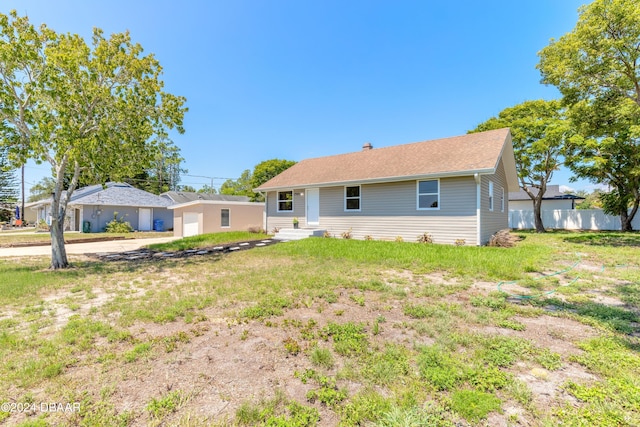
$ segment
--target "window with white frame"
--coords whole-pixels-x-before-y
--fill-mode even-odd
[[[221,227],[225,228],[230,227],[230,209],[221,209]]]
[[[417,181],[417,208],[421,210],[424,209],[439,209],[439,180],[426,180],[422,181]]]
[[[345,189],[345,211],[361,211],[361,190],[360,186],[346,186]]]
[[[494,210],[494,186],[492,181],[489,181],[489,210],[492,211]]]
[[[505,194],[504,187],[501,187],[501,196],[500,200],[501,204],[501,212],[504,212],[505,210]]]
[[[293,191],[283,191],[277,193],[278,197],[278,201],[277,208],[278,212],[289,211],[293,211]]]

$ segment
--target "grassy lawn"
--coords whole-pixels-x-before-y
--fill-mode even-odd
[[[17,262],[0,260],[0,403],[11,411],[0,411],[0,425],[146,425],[393,426],[520,425],[543,426],[640,425],[640,281],[639,234],[554,232],[543,235],[523,232],[516,248],[484,248],[333,239],[308,239],[223,255],[129,263],[74,259],[74,269],[57,272],[47,270],[48,258],[27,258]],[[260,238],[226,234],[177,240],[157,250],[178,250]],[[39,402],[79,405],[79,411],[43,411]]]
[[[75,241],[88,239],[105,238],[114,238],[137,239],[150,238],[169,237],[173,236],[173,232],[159,232],[152,231],[148,232],[114,233],[99,232],[101,233],[83,233],[73,232],[65,233],[65,241]],[[50,244],[51,237],[49,232],[42,232],[34,233],[32,228],[30,232],[24,231],[20,231],[0,232],[0,247],[9,247],[16,244],[29,243],[35,243]]]
[[[245,240],[259,240],[271,237],[270,235],[259,233],[253,233],[245,231],[235,231],[231,232],[227,232],[207,234],[192,236],[166,243],[147,245],[151,249],[161,251],[177,251],[182,250],[203,248],[230,243],[239,242]]]

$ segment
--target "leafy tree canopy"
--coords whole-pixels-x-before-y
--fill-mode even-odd
[[[565,117],[559,101],[553,101],[536,100],[526,102],[503,110],[498,115],[481,124],[471,132],[478,132],[509,127],[511,131],[517,170],[520,185],[533,201],[536,228],[537,232],[545,232],[541,217],[541,203],[547,184],[552,177],[554,171],[559,168],[565,140],[569,136],[570,128],[569,122]]]
[[[568,145],[566,163],[577,176],[612,187],[612,192],[602,196],[603,207],[606,212],[620,215],[623,230],[631,231],[631,223],[640,203],[640,9],[637,0],[597,0],[581,8],[578,22],[573,31],[552,42],[539,53],[540,61],[538,65],[543,77],[543,82],[557,86],[563,95],[563,102],[570,107],[569,114],[577,132]]]
[[[105,37],[102,30],[95,28],[90,44],[76,34],[59,34],[44,25],[37,28],[30,24],[27,17],[20,17],[13,11],[8,15],[0,15],[0,106],[0,144],[9,148],[9,159],[16,165],[23,165],[29,157],[38,162],[47,162],[51,165],[56,183],[53,193],[51,235],[52,239],[52,268],[68,267],[63,235],[67,204],[79,181],[104,182],[108,179],[122,180],[150,167],[159,150],[159,143],[171,128],[183,133],[184,98],[165,92],[161,78],[162,68],[152,54],[144,55],[141,45],[132,42],[128,31]],[[66,192],[62,193],[66,174],[72,177]]]

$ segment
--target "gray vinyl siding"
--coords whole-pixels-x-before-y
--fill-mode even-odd
[[[481,231],[480,229],[481,244],[486,244],[489,240],[491,236],[499,230],[508,228],[508,191],[505,171],[502,159],[494,175],[483,175],[481,181]],[[489,210],[489,182],[493,180],[494,190],[494,208],[493,212]],[[505,194],[505,207],[504,212],[501,212],[500,200],[501,188],[504,188]]]
[[[294,217],[298,218],[299,222],[299,227],[306,227],[305,198],[300,194],[304,194],[305,190],[300,188],[296,189],[293,189],[293,211],[285,212],[277,212],[277,192],[268,192],[266,196],[266,206],[267,218],[266,225],[267,231],[271,231],[275,228],[293,228],[292,222]]]
[[[389,183],[361,184],[361,211],[345,211],[345,193],[344,186],[320,187],[320,217],[319,224],[313,228],[325,229],[338,238],[342,232],[351,230],[353,238],[364,239],[367,235],[377,240],[393,240],[399,236],[405,241],[415,242],[419,234],[428,232],[436,243],[452,244],[458,239],[463,239],[467,245],[476,245],[477,227],[476,213],[477,187],[473,176],[445,178],[439,180],[439,210],[417,210],[417,180],[412,180]],[[270,232],[275,228],[292,228],[292,219],[298,217],[300,227],[306,227],[305,218],[305,208],[304,189],[294,189],[294,212],[277,212],[277,192],[267,192],[267,228]]]
[[[104,232],[108,222],[112,221],[117,211],[117,218],[130,223],[134,230],[138,230],[138,221],[139,219],[138,208],[134,207],[120,206],[104,206],[82,205],[82,214],[80,228],[81,231],[85,220],[91,224],[91,232]],[[151,225],[153,229],[153,221],[157,219],[163,220],[163,226],[164,230],[171,230],[173,227],[173,212],[165,208],[150,208],[152,211],[152,221]]]
[[[417,182],[413,180],[399,182],[361,185],[361,212],[344,211],[344,186],[320,188],[320,228],[326,229],[332,234],[339,237],[341,233],[350,229],[354,238],[361,239],[368,235],[377,240],[392,240],[399,236],[406,241],[416,241],[418,235],[427,232],[433,237],[434,242],[452,244],[458,239],[464,239],[467,244],[475,244],[476,236],[476,186],[473,177],[440,179],[440,210],[417,210]]]

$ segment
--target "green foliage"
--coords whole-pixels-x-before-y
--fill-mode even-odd
[[[310,359],[313,365],[325,368],[326,369],[330,369],[334,366],[335,362],[330,350],[316,346],[315,345],[310,354]]]
[[[452,393],[452,408],[468,421],[473,422],[477,422],[485,418],[491,412],[500,410],[502,403],[500,399],[491,394],[479,391],[471,390],[457,390]]]
[[[540,61],[539,66],[544,82],[556,85],[563,95],[563,103],[570,106],[570,115],[578,134],[569,142],[565,162],[577,176],[611,186],[613,191],[603,199],[603,206],[607,212],[621,215],[623,231],[631,231],[631,221],[640,203],[640,174],[636,173],[640,159],[640,76],[637,65],[640,61],[640,13],[636,0],[596,0],[581,8],[578,22],[571,32],[552,42],[539,53]],[[627,209],[632,206],[632,213],[627,215]]]
[[[394,427],[398,426],[409,427],[421,427],[425,426],[438,427],[453,427],[455,424],[446,417],[444,408],[434,407],[436,405],[428,405],[427,409],[414,406],[407,408],[402,408],[394,405],[389,411],[383,414],[375,424],[376,427]]]
[[[231,195],[246,196],[253,197],[255,193],[253,191],[251,184],[252,172],[248,169],[243,171],[241,175],[237,180],[233,180],[229,179],[222,184],[220,188],[220,194]]]
[[[281,315],[283,313],[283,309],[288,307],[292,304],[289,300],[281,297],[276,297],[272,296],[266,298],[256,306],[245,308],[239,312],[238,316],[242,318],[256,319],[260,319],[268,317]]]
[[[255,166],[250,179],[250,185],[251,189],[254,189],[265,183],[277,175],[294,165],[297,162],[280,159],[272,159],[261,162]],[[254,200],[258,200],[261,196],[258,193],[254,193]]]
[[[49,163],[56,179],[52,200],[52,237],[57,244],[53,245],[51,268],[64,268],[69,265],[64,250],[63,226],[68,202],[79,182],[97,182],[116,181],[136,175],[149,167],[159,149],[159,141],[173,128],[182,133],[185,99],[163,91],[164,84],[160,79],[162,68],[153,55],[143,56],[143,47],[132,42],[129,32],[114,34],[105,39],[103,31],[95,28],[90,44],[77,34],[58,34],[45,25],[34,27],[26,17],[21,17],[13,10],[9,15],[0,15],[0,102],[3,106],[0,116],[0,145],[8,148],[10,161],[15,165],[22,165],[27,159]],[[70,176],[71,180],[63,195],[64,180]]]
[[[165,396],[158,399],[154,398],[146,405],[146,410],[150,412],[153,418],[160,419],[173,412],[177,411],[180,406],[184,403],[183,393],[179,390],[168,392]]]
[[[341,409],[341,425],[350,426],[362,426],[383,419],[386,414],[393,409],[393,401],[370,388],[366,388],[349,400]]]
[[[506,300],[507,294],[502,292],[493,292],[486,297],[482,296],[473,296],[470,298],[471,304],[475,307],[486,307],[490,308],[494,310],[500,310],[506,307]]]
[[[321,331],[323,336],[332,338],[334,345],[335,352],[341,355],[350,355],[363,353],[368,348],[368,342],[365,330],[364,325],[350,322],[343,324],[339,324],[331,322]]]
[[[450,390],[459,384],[465,377],[463,366],[445,350],[437,346],[421,347],[417,362],[421,376],[428,381],[439,390]]]
[[[316,425],[320,419],[319,413],[316,408],[305,406],[294,400],[288,400],[282,391],[277,389],[274,397],[269,399],[262,399],[259,403],[243,402],[236,412],[236,420],[240,425],[253,426],[284,427],[311,427]]]
[[[133,228],[128,221],[124,221],[123,217],[117,218],[118,212],[114,211],[112,220],[106,224],[105,231],[109,233],[128,233],[133,232]]]
[[[536,230],[544,233],[544,228],[541,218],[541,202],[546,186],[553,174],[560,166],[565,140],[570,136],[570,125],[562,109],[559,101],[536,100],[523,103],[503,110],[498,115],[481,124],[470,132],[477,132],[510,127],[518,176],[520,185],[534,202],[534,214],[536,218]]]

